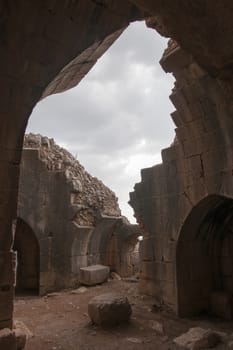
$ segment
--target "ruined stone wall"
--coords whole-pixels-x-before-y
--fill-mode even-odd
[[[109,248],[109,243],[116,226],[122,219],[116,195],[100,181],[86,172],[79,162],[68,152],[55,144],[54,140],[38,135],[29,134],[25,136],[24,146],[21,167],[20,184],[18,204],[18,217],[26,222],[34,232],[39,242],[40,250],[40,290],[42,294],[47,291],[68,287],[74,287],[78,282],[79,268],[85,266],[106,261],[105,257]]]
[[[140,287],[142,292],[153,295],[161,302],[178,312],[178,291],[182,286],[177,285],[176,272],[177,272],[176,257],[177,244],[183,223],[190,212],[201,200],[209,195],[215,194],[229,197],[233,196],[232,160],[233,126],[232,106],[231,83],[223,85],[221,81],[211,76],[197,65],[192,57],[186,53],[173,43],[165,53],[161,63],[166,72],[173,72],[177,81],[170,97],[176,109],[172,114],[172,118],[176,126],[176,137],[174,142],[169,148],[162,150],[162,157],[163,163],[147,169],[143,169],[141,173],[141,182],[135,185],[134,191],[130,196],[130,202],[135,211],[137,219],[143,229],[144,237],[142,243],[141,256],[142,262]],[[200,284],[198,278],[195,284]],[[185,267],[185,260],[182,265]]]

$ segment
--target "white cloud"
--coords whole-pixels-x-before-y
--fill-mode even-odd
[[[173,79],[162,71],[158,63],[166,46],[166,40],[161,38],[155,31],[146,28],[143,23],[135,23],[130,26],[105,54],[77,87],[64,93],[48,97],[37,105],[30,119],[27,131],[40,133],[54,138],[57,142],[72,152],[92,175],[99,177],[102,181],[116,192],[124,215],[133,216],[127,203],[129,197],[128,193],[133,190],[134,184],[140,180],[140,168],[151,166],[161,161],[160,150],[171,143],[174,135],[174,128],[169,115],[173,109],[168,97],[172,89]]]

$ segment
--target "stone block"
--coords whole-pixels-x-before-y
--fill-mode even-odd
[[[121,295],[114,293],[107,293],[95,297],[89,302],[88,307],[88,312],[91,319],[95,324],[103,326],[112,326],[123,323],[128,322],[130,318],[132,312],[131,307],[129,303],[127,298]]]
[[[17,327],[14,331],[15,336],[16,340],[17,350],[21,350],[25,348],[26,342],[27,339],[26,334],[22,329],[18,328]]]
[[[85,285],[93,285],[100,284],[104,282],[108,279],[110,271],[110,269],[108,266],[100,265],[93,265],[91,266],[80,268],[80,274],[79,279],[80,283],[84,284]]]
[[[14,332],[7,328],[0,330],[0,349],[3,350],[17,350],[16,342],[16,338]]]

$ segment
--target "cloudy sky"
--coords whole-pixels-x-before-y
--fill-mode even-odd
[[[134,223],[132,208],[127,204],[129,198],[129,192],[133,190],[134,184],[140,181],[140,169],[151,166],[161,161],[160,150],[169,146],[174,136],[174,126],[169,115],[174,109],[168,98],[173,86],[173,79],[171,75],[165,74],[158,63],[167,44],[167,40],[160,37],[154,30],[146,28],[145,24],[137,22],[131,25],[113,45],[88,74],[77,87],[64,93],[51,96],[38,103],[30,117],[27,132],[40,133],[49,137],[53,137],[59,145],[66,148],[77,158],[90,174],[99,178],[109,187],[116,192],[123,215],[127,216]]]

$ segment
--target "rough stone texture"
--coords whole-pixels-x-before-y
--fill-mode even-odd
[[[219,241],[220,252],[211,255],[201,237],[197,238],[200,225],[206,215],[228,198],[233,196],[232,188],[232,158],[228,150],[232,148],[232,109],[228,108],[232,103],[232,99],[220,82],[212,77],[193,61],[194,60],[174,43],[170,43],[161,62],[166,71],[172,71],[176,79],[175,87],[170,97],[177,110],[171,114],[176,126],[176,139],[170,147],[162,151],[162,157],[163,163],[147,169],[143,169],[141,173],[141,183],[136,184],[134,191],[130,196],[130,202],[135,211],[137,219],[143,231],[144,238],[141,251],[141,273],[140,290],[144,293],[153,295],[159,300],[183,316],[195,315],[203,311],[209,311],[210,296],[213,291],[219,289],[230,290],[232,283],[232,276],[228,269],[232,265],[231,254],[226,261]],[[225,265],[225,270],[218,271],[218,254]],[[220,283],[219,275],[224,283]]]
[[[205,329],[198,327],[194,327],[196,328],[190,328],[188,332],[174,339],[174,343],[186,349],[196,350],[201,349],[206,349],[215,347],[222,339],[222,334],[219,333],[209,329]]]
[[[79,162],[66,150],[58,146],[53,139],[49,139],[40,135],[30,134],[25,135],[24,144],[24,149],[25,151],[29,149],[38,150],[38,156],[45,164],[48,171],[55,172],[64,176],[66,181],[70,188],[70,205],[77,209],[77,213],[75,213],[73,221],[78,225],[83,226],[95,226],[95,222],[102,215],[119,217],[121,214],[115,194],[99,180],[89,174]],[[23,178],[26,176],[22,173]]]
[[[80,268],[80,274],[79,279],[80,283],[84,284],[85,285],[93,285],[100,284],[107,281],[108,277],[109,277],[110,269],[108,266],[98,265],[93,265],[91,266]]]
[[[102,326],[112,326],[123,323],[128,322],[130,318],[131,314],[131,307],[129,303],[127,298],[121,295],[116,294],[112,293],[107,293],[95,297],[89,302],[88,307],[88,312],[91,319],[95,324]]]
[[[18,328],[17,328],[12,332],[14,332],[16,340],[16,344],[17,350],[20,350],[25,348],[27,337],[25,333],[22,329]]]
[[[150,18],[154,16],[154,21],[150,21],[150,25],[160,32],[163,36],[171,37],[178,42],[181,47],[191,54],[199,64],[206,68],[209,72],[223,76],[232,74],[232,58],[233,51],[232,46],[233,42],[231,21],[230,19],[233,13],[233,4],[226,0],[215,2],[208,0],[198,0],[194,2],[190,0],[178,0],[171,2],[168,0],[132,0],[132,2],[148,13]]]
[[[141,234],[137,225],[131,225],[121,214],[115,194],[100,181],[86,172],[80,163],[70,153],[56,145],[54,141],[45,137],[30,134],[25,136],[25,140],[21,166],[18,205],[18,217],[14,245],[14,249],[18,251],[18,258],[17,289],[37,289],[42,294],[68,287],[75,288],[79,282],[80,267],[96,264],[108,265],[119,273],[126,270],[132,274],[133,270],[127,266],[127,253],[130,257],[130,250],[127,243],[130,238]],[[126,254],[123,260],[119,259]]]
[[[150,247],[147,256],[152,256],[157,259],[166,256],[164,262],[169,262],[171,271],[175,263],[176,246],[182,220],[196,204],[208,194],[219,194],[232,197],[232,111],[233,81],[232,66],[233,48],[232,21],[233,3],[227,0],[218,1],[202,0],[195,1],[187,0],[143,0],[63,1],[34,2],[17,0],[13,2],[5,1],[0,5],[1,23],[1,34],[0,45],[1,49],[0,66],[1,79],[0,136],[0,252],[10,252],[13,242],[12,222],[17,217],[17,199],[20,161],[24,130],[32,110],[41,97],[59,91],[64,91],[78,82],[126,26],[132,21],[143,17],[154,18],[149,24],[156,28],[164,35],[168,35],[177,41],[182,48],[194,58],[193,64],[180,67],[175,74],[178,82],[172,98],[177,110],[171,115],[177,127],[177,143],[163,152],[163,164],[142,172],[142,186],[136,186],[134,198],[130,198],[137,213],[138,220],[145,231],[147,241],[144,246]],[[176,308],[177,290],[174,282],[166,283],[149,279],[144,286],[149,291],[161,296],[165,302]],[[0,328],[4,328],[7,323],[10,328],[13,320],[5,320],[0,308]],[[173,209],[174,213],[172,220],[168,220]],[[148,193],[152,186],[154,193]],[[160,270],[165,269],[162,262]]]
[[[5,329],[0,330],[0,349],[5,350],[17,350],[16,342],[16,338],[14,332],[7,328],[3,328]]]
[[[0,139],[0,170],[0,251],[10,252],[13,242],[13,233],[12,224],[17,215],[17,200],[19,176],[19,166],[24,133],[28,119],[35,105],[41,97],[70,87],[79,82],[102,54],[128,25],[131,21],[141,18],[142,14],[134,5],[127,1],[108,1],[104,2],[90,1],[70,1],[60,2],[48,1],[28,2],[17,0],[13,2],[5,2],[0,4],[1,28],[2,35],[0,41],[1,52],[0,65],[1,76]],[[6,321],[0,310],[0,329],[6,327],[12,327],[12,314],[10,320]],[[8,304],[11,311],[13,301]]]

